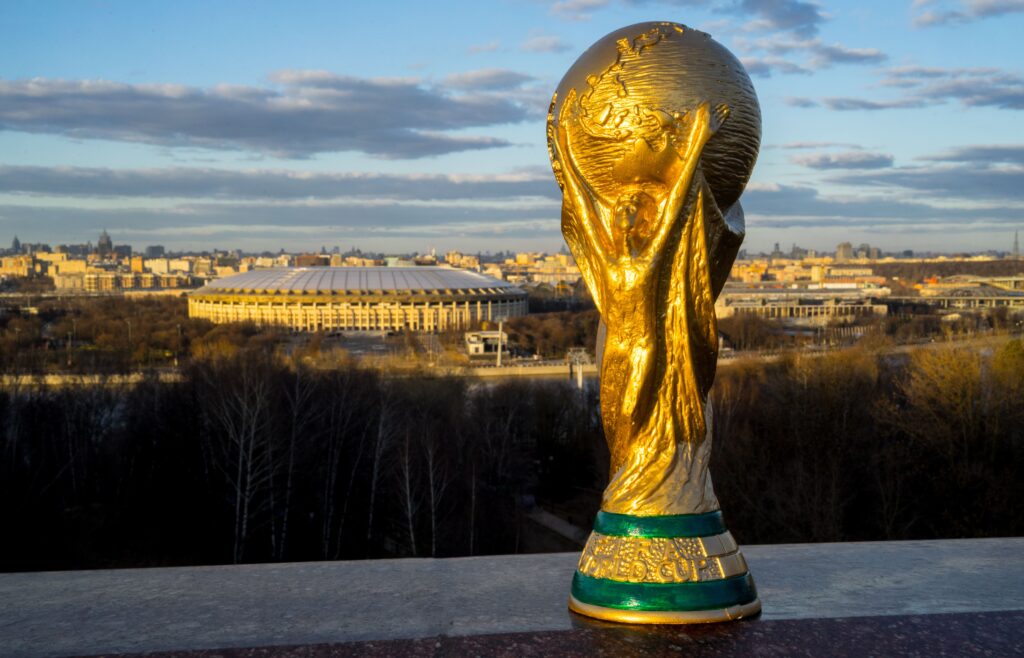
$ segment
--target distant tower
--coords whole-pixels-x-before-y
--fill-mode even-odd
[[[22,246],[20,240],[15,235],[11,245],[11,251],[16,254],[21,252]]]
[[[110,254],[113,250],[112,240],[104,229],[101,233],[97,246],[97,252],[102,256]]]
[[[1013,257],[1016,261],[1020,259],[1019,234],[1019,231],[1015,231],[1015,235],[1013,249]],[[15,242],[17,239],[15,237]]]

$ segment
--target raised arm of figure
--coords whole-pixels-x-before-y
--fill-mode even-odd
[[[582,182],[582,178],[571,150],[569,123],[571,119],[569,114],[576,98],[575,90],[571,90],[564,101],[560,110],[557,125],[554,129],[554,143],[557,155],[562,164],[562,176],[565,187],[564,193],[567,202],[571,197],[573,210],[582,216],[574,217],[579,229],[577,233],[585,239],[590,250],[605,262],[609,258],[611,241],[606,232],[605,224],[591,194]]]
[[[655,234],[644,251],[648,253],[660,251],[668,237],[682,206],[688,198],[694,174],[703,148],[712,135],[719,129],[728,116],[729,108],[723,104],[718,105],[712,114],[707,103],[702,103],[693,113],[691,126],[686,143],[686,152],[680,156],[682,168],[665,201],[661,215],[661,220]]]

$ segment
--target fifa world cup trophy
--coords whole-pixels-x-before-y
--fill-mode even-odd
[[[718,343],[714,303],[726,279],[745,232],[739,199],[752,171],[760,143],[760,108],[750,79],[737,59],[708,35],[676,23],[658,22],[627,26],[600,39],[570,67],[554,94],[546,126],[553,172],[563,192],[562,230],[600,314],[603,326],[599,342],[601,415],[611,457],[610,477],[595,524],[573,579],[569,608],[590,617],[629,623],[688,623],[722,621],[755,615],[762,609],[745,561],[723,521],[708,469],[712,437],[708,395],[715,376]]]

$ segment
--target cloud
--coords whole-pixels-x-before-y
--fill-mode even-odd
[[[210,247],[215,239],[226,246],[248,249],[313,248],[323,244],[351,244],[356,239],[362,247],[406,251],[413,245],[478,249],[481,244],[519,245],[530,244],[535,248],[554,250],[561,243],[557,201],[521,206],[506,203],[478,206],[460,204],[350,203],[314,203],[297,201],[289,203],[191,203],[165,207],[84,208],[80,206],[40,207],[24,205],[0,205],[0,219],[6,228],[26,240],[54,242],[53,235],[63,242],[85,242],[106,226],[117,243],[144,244],[158,243],[181,248]]]
[[[791,150],[813,149],[824,148],[841,148],[861,150],[863,147],[854,143],[821,141],[800,141],[796,142],[790,142],[782,144],[780,148]]]
[[[886,188],[896,193],[905,195],[909,192],[916,196],[926,193],[926,198],[945,202],[990,203],[1010,203],[1019,218],[1021,210],[1021,191],[1024,187],[1024,144],[1007,145],[967,145],[917,159],[937,164],[893,168],[882,171],[842,173],[830,178],[830,182],[853,186],[863,189],[871,187]]]
[[[819,103],[815,100],[804,97],[787,97],[783,100],[785,104],[791,107],[806,108],[818,107]]]
[[[751,30],[764,31],[788,31],[805,38],[814,37],[826,18],[817,4],[800,0],[720,0],[709,2],[705,0],[623,0],[628,5],[645,5],[653,3],[686,7],[706,6],[710,4],[714,11],[744,18],[755,19],[746,27]]]
[[[742,15],[754,15],[758,17],[759,26],[769,29],[790,31],[800,36],[811,37],[818,33],[820,25],[825,19],[818,5],[800,0],[738,0],[727,4],[728,9],[735,13]]]
[[[558,0],[551,5],[551,12],[556,15],[568,20],[578,21],[581,20],[588,20],[592,17],[588,12],[606,7],[609,3],[609,0]]]
[[[443,86],[427,86],[417,79],[361,78],[339,75],[325,71],[287,70],[271,74],[272,87],[225,85],[203,88],[166,84],[131,84],[101,80],[58,80],[54,79],[0,80],[0,130],[56,134],[76,138],[91,138],[165,145],[253,151],[287,157],[307,157],[320,152],[357,151],[383,158],[418,158],[454,152],[507,146],[508,141],[486,136],[468,136],[451,132],[525,121],[538,111],[508,96],[480,91],[458,94]]]
[[[519,87],[524,83],[533,80],[532,76],[506,69],[495,69],[491,68],[469,71],[448,75],[444,80],[444,85],[450,88],[465,91],[491,91],[513,89]]]
[[[901,89],[904,95],[895,99],[877,101],[860,98],[832,98],[823,100],[827,107],[838,110],[872,110],[918,108],[957,100],[966,107],[991,107],[999,109],[1016,110],[1024,109],[1024,77],[992,68],[896,67],[887,70],[880,86]]]
[[[738,45],[750,55],[742,60],[750,75],[769,78],[774,74],[809,74],[815,71],[841,64],[852,65],[877,64],[887,59],[887,55],[876,48],[851,48],[838,43],[826,44],[816,37],[821,25],[827,18],[818,4],[801,0],[646,0],[622,0],[624,4],[638,6],[653,4],[664,4],[685,7],[710,6],[710,10],[726,15],[752,19],[742,27],[747,33],[758,33],[770,35],[750,41],[743,38],[737,39]],[[553,11],[561,11],[575,18],[587,17],[583,10],[606,6],[609,0],[563,0],[552,5]],[[780,55],[806,55],[806,61],[795,62]]]
[[[161,169],[116,170],[100,168],[6,166],[0,169],[0,220],[8,231],[29,240],[85,241],[106,225],[120,242],[174,244],[187,248],[213,241],[248,249],[343,243],[407,250],[416,244],[478,249],[481,242],[498,239],[533,240],[537,248],[551,249],[558,245],[559,193],[548,172],[540,168],[497,175],[415,175],[303,172],[281,170]],[[1024,188],[1024,145],[966,146],[922,158],[936,165],[875,170],[836,170],[826,182],[848,186],[849,194],[822,194],[816,187],[752,183],[742,199],[752,228],[867,228],[885,232],[904,227],[923,230],[937,226],[1002,227],[1020,223],[1020,189]],[[840,145],[793,143],[789,148],[825,148]],[[854,151],[837,159],[862,156]],[[38,195],[48,201],[40,205],[33,197]],[[26,202],[12,202],[22,194]]]
[[[884,78],[878,83],[884,87],[904,88],[905,89],[919,87],[932,81],[940,79],[947,79],[968,77],[973,78],[984,78],[1002,73],[999,69],[990,67],[960,68],[927,67],[917,66],[899,66],[886,69]]]
[[[149,207],[83,208],[75,206],[53,207],[38,207],[12,204],[0,206],[0,215],[6,224],[21,218],[53,218],[49,235],[59,235],[75,225],[110,218],[112,228],[130,223],[140,228],[155,230],[170,227],[189,227],[200,228],[212,225],[246,227],[277,225],[304,227],[344,227],[372,232],[376,230],[414,229],[429,226],[464,226],[477,223],[486,228],[486,223],[526,219],[544,219],[558,225],[558,205],[554,202],[519,207],[508,203],[473,206],[458,204],[418,204],[365,202],[361,203],[318,203],[297,201],[286,203],[185,203],[168,207]]]
[[[766,78],[771,77],[774,73],[789,74],[801,74],[808,75],[814,72],[810,69],[799,65],[784,59],[776,57],[749,57],[740,59],[749,75],[756,77],[762,77]]]
[[[352,239],[372,239],[371,245],[404,251],[424,239],[449,247],[478,249],[482,244],[517,237],[517,248],[555,250],[561,242],[559,230],[560,193],[548,169],[540,167],[494,175],[448,174],[325,173],[312,171],[199,169],[185,168],[138,169],[20,166],[0,166],[0,225],[27,240],[75,242],[94,238],[99,229],[107,226],[118,241],[174,244],[182,248],[209,247],[211,239],[246,249],[330,243]]]
[[[848,48],[839,44],[827,45],[817,41],[809,48],[814,55],[812,65],[818,69],[830,67],[839,64],[876,64],[887,60],[887,55],[879,50],[872,48]]]
[[[823,181],[834,186],[844,186],[849,192],[820,193],[819,188],[799,185],[751,184],[742,198],[750,226],[765,228],[822,228],[861,229],[879,232],[938,230],[953,228],[957,230],[1002,231],[1019,223],[1022,209],[1020,190],[1024,188],[1024,144],[1008,145],[967,145],[919,159],[937,164],[924,166],[892,167],[888,155],[859,152],[813,154],[809,165],[824,163],[823,169],[838,170]],[[848,163],[872,155],[880,155],[877,168],[846,168]]]
[[[887,60],[888,56],[880,50],[873,48],[850,48],[838,43],[827,44],[816,38],[810,39],[795,39],[784,33],[783,34],[751,40],[741,38],[737,40],[737,46],[745,52],[758,54],[757,56],[742,60],[752,74],[769,76],[774,70],[783,73],[810,73],[840,65],[864,65],[877,64]],[[784,56],[805,56],[805,62],[799,63],[784,58]],[[756,68],[752,71],[748,62],[752,62]]]
[[[558,53],[570,50],[571,46],[556,36],[550,35],[537,35],[529,38],[522,42],[520,49],[526,52],[541,53]]]
[[[670,6],[693,7],[717,4],[712,0],[623,0],[623,5],[640,6],[652,4],[657,4]],[[719,5],[734,4],[727,2],[720,2]],[[722,10],[722,6],[716,6],[715,9]]]
[[[897,109],[911,109],[924,107],[931,104],[921,99],[908,99],[884,101],[874,101],[861,98],[839,97],[823,98],[824,105],[830,109],[841,111]]]
[[[964,0],[954,3],[943,3],[939,8],[931,9],[936,3],[932,2],[922,2],[915,0],[913,7],[917,12],[913,19],[913,25],[920,27],[928,27],[952,24],[963,24],[986,18],[999,16],[1013,13],[1024,12],[1024,0]]]
[[[836,169],[878,169],[891,167],[894,159],[892,155],[881,153],[875,153],[860,151],[850,151],[835,153],[818,153],[794,156],[790,159],[795,163],[813,169],[823,170]]]
[[[1001,73],[985,76],[973,76],[969,78],[947,78],[923,87],[915,93],[918,97],[936,100],[957,100],[968,107],[992,107],[1000,109],[1024,110],[1024,78],[1011,74]]]
[[[751,184],[742,199],[749,226],[786,228],[793,227],[865,227],[893,229],[900,226],[912,226],[925,227],[939,223],[955,223],[962,226],[983,222],[1013,225],[1019,221],[1020,210],[1012,205],[998,204],[983,208],[966,208],[895,199],[884,195],[872,195],[865,188],[850,196],[824,196],[814,187],[771,184]],[[866,174],[847,174],[846,179],[886,178],[887,172]]]
[[[501,46],[500,42],[495,41],[485,43],[472,45],[467,50],[471,53],[486,53],[495,52],[499,50]]]
[[[972,165],[946,165],[930,167],[906,167],[877,172],[853,172],[836,176],[830,181],[863,188],[870,187],[895,188],[904,192],[927,193],[939,199],[957,199],[973,202],[984,201],[991,202],[995,201],[1019,203],[1024,185],[1024,169],[1017,167],[1004,169]],[[1011,209],[1019,221],[1021,210],[1019,206]],[[969,211],[965,211],[965,215],[969,216]]]
[[[1012,164],[1024,166],[1024,143],[1014,145],[980,145],[959,147],[937,154],[920,158],[927,161],[993,164]]]
[[[540,168],[497,175],[390,174],[374,173],[330,173],[281,170],[236,170],[201,168],[122,169],[0,165],[0,193],[103,198],[170,198],[236,200],[325,200],[348,199],[383,201],[469,201],[539,197],[557,200],[560,194],[549,171]]]

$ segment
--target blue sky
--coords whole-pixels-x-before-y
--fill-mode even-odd
[[[176,248],[310,249],[334,245],[384,251],[559,249],[559,195],[547,162],[543,120],[550,94],[567,68],[592,42],[618,27],[647,20],[672,20],[709,32],[745,62],[764,111],[762,153],[743,201],[748,220],[747,249],[768,251],[774,242],[831,250],[838,241],[867,242],[889,250],[975,251],[1010,248],[1014,230],[1024,226],[1024,0],[862,0],[855,2],[792,0],[497,0],[413,2],[76,2],[7,2],[0,4],[0,239],[67,243],[94,239],[104,226],[118,243]]]

